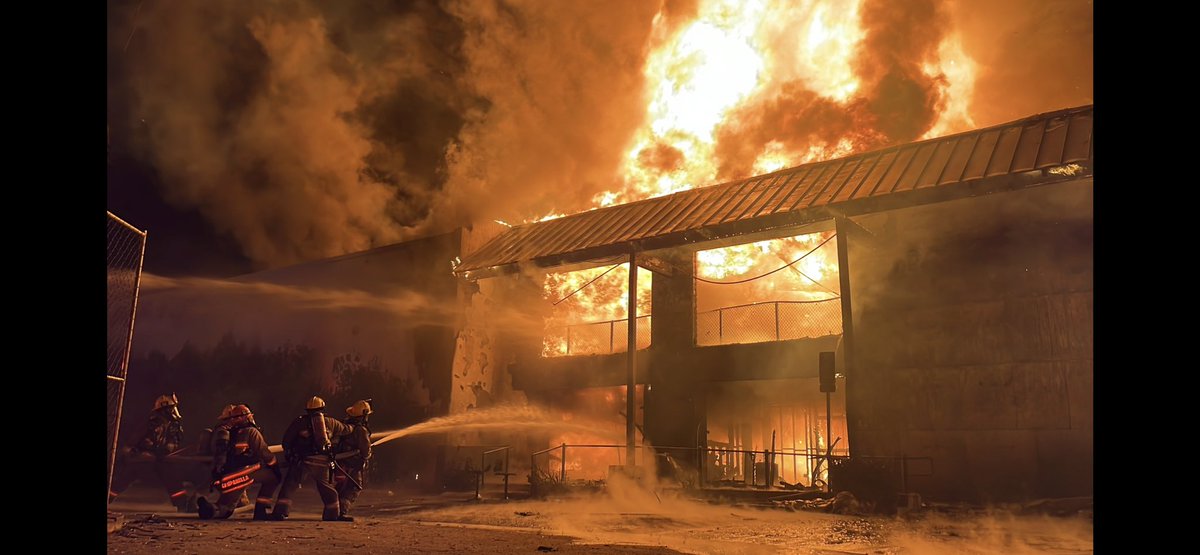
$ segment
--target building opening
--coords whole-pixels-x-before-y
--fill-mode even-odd
[[[838,335],[842,332],[839,277],[837,263],[837,239],[832,231],[827,231],[697,252],[696,323],[696,344],[702,346],[778,341]]]
[[[741,381],[711,384],[707,393],[707,450],[705,466],[705,482],[712,486],[773,486],[794,485],[811,486],[827,482],[827,470],[824,458],[831,442],[833,457],[848,455],[845,408],[844,378],[837,380],[837,392],[832,394],[832,439],[827,435],[826,394],[819,392],[819,378]]]
[[[551,313],[545,320],[542,356],[547,357],[586,355],[600,355],[625,352],[627,348],[628,320],[628,263],[575,271],[547,274],[543,288],[544,297],[552,306]],[[637,284],[637,350],[648,348],[651,341],[651,306],[652,272],[638,267]]]

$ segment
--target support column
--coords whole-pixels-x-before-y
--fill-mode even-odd
[[[848,249],[849,237],[853,223],[846,218],[840,217],[835,219],[835,231],[837,238],[838,267],[840,287],[840,298],[842,314],[843,370],[846,378],[844,395],[845,399],[847,430],[846,444],[848,448],[853,445],[852,438],[854,426],[850,417],[852,404],[851,397],[855,372],[854,335],[851,295],[850,272]],[[828,418],[832,421],[832,414],[828,413]],[[832,441],[831,437],[826,441]]]
[[[636,447],[636,383],[637,321],[637,275],[636,252],[631,250],[629,260],[628,301],[627,375],[626,416],[626,465],[628,469],[632,469],[636,463],[635,451]]]

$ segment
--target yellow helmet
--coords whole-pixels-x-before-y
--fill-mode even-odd
[[[306,405],[306,410],[317,410],[325,408],[326,405],[323,399],[318,396],[313,396]]]
[[[177,399],[174,393],[170,395],[161,395],[155,400],[153,410],[157,410],[165,406],[177,406],[178,404]]]
[[[361,417],[366,416],[372,413],[372,410],[369,403],[372,400],[368,399],[366,400],[359,400],[346,409],[346,412],[349,417]]]

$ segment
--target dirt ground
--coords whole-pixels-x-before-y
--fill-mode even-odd
[[[668,492],[612,487],[603,495],[543,500],[474,501],[469,493],[420,496],[379,488],[365,490],[355,510],[355,523],[320,522],[317,494],[307,487],[298,494],[291,519],[285,522],[254,522],[245,509],[226,521],[200,521],[193,515],[175,513],[160,490],[137,486],[108,507],[124,519],[120,529],[108,535],[108,552],[119,554],[202,554],[326,552],[385,553],[607,553],[630,554],[689,553],[734,554],[948,554],[953,553],[1076,554],[1093,552],[1091,518],[1015,514],[1000,510],[962,512],[955,514],[925,512],[907,517],[853,516],[708,503],[678,497]]]

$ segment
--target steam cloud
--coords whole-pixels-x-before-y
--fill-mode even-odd
[[[653,24],[659,13],[670,29],[685,26],[696,11],[695,1],[562,2],[433,0],[326,3],[297,0],[274,2],[129,2],[109,6],[110,113],[126,147],[158,169],[168,202],[197,208],[221,232],[235,237],[249,258],[266,267],[361,250],[481,220],[517,220],[549,212],[584,210],[596,193],[619,187],[621,159],[645,116],[646,94],[642,66],[654,43]],[[799,81],[779,83],[746,102],[717,133],[721,177],[745,176],[761,148],[774,140],[796,151],[850,137],[861,149],[914,140],[931,127],[942,101],[937,79],[921,71],[944,37],[956,32],[979,67],[972,111],[979,126],[1091,101],[1091,2],[1082,0],[1032,1],[959,5],[936,0],[863,0],[858,9],[864,36],[853,65],[863,84],[845,105],[819,97]],[[647,152],[645,164],[667,170],[681,163],[671,151]]]

